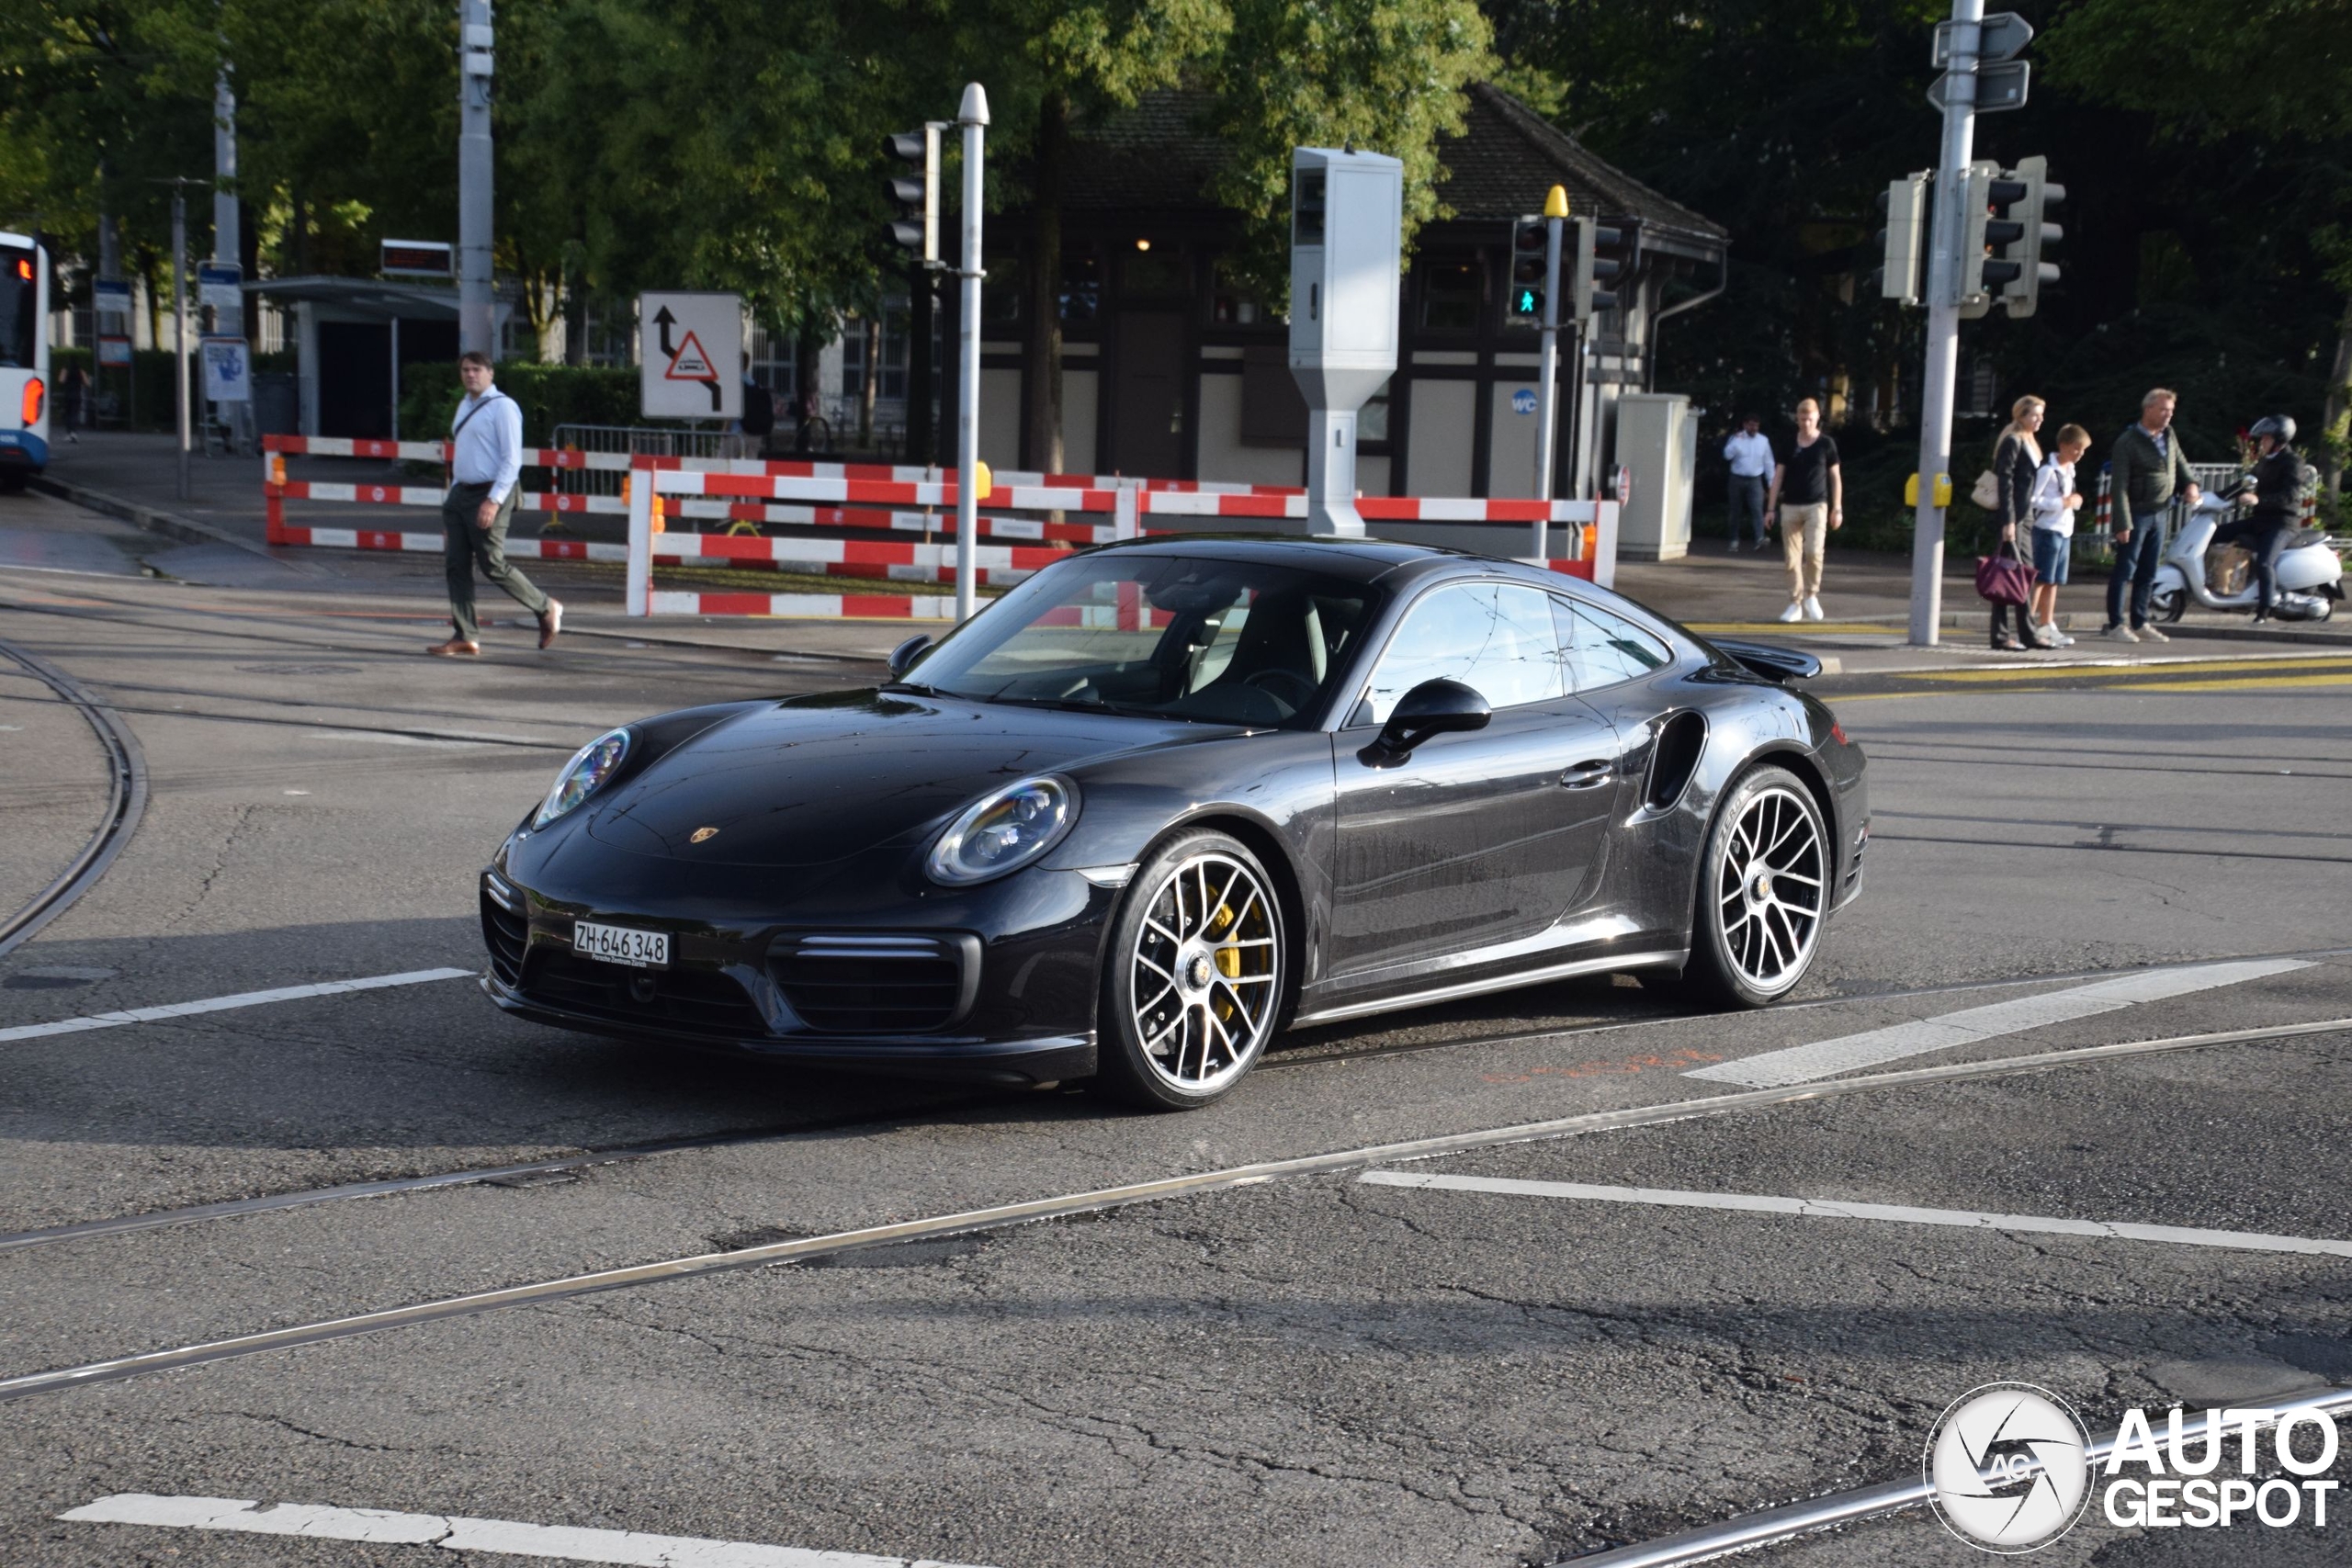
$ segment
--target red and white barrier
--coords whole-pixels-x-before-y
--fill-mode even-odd
[[[886,596],[670,592],[654,590],[650,575],[683,537],[702,539],[701,555],[747,561],[809,561],[811,541],[655,534],[655,514],[793,523],[935,529],[947,543],[922,546],[911,559],[892,562],[849,546],[827,570],[864,570],[880,562],[892,576],[954,578],[953,517],[900,508],[953,508],[956,482],[937,469],[655,457],[640,463],[647,482],[631,487],[628,613],[952,619],[952,608],[920,596],[898,602]],[[1308,513],[1306,492],[1291,487],[1182,488],[1114,477],[1109,485],[1062,476],[1005,475],[986,498],[992,507],[1112,516],[1111,524],[1026,522],[1035,537],[1097,544],[1163,531],[1146,526],[1146,518],[1304,520]],[[1566,526],[1573,553],[1566,558],[1544,557],[1549,569],[1608,584],[1612,579],[1619,506],[1613,502],[1366,497],[1356,503],[1368,524],[1519,525],[1544,532]],[[997,551],[975,544],[990,585],[1016,581],[1058,558],[1051,549]],[[980,537],[1005,537],[1025,519],[982,518]]]
[[[628,517],[628,543],[545,537],[508,541],[514,558],[625,562],[629,613],[952,619],[952,602],[937,595],[655,592],[652,570],[692,565],[887,581],[953,582],[956,570],[956,480],[938,468],[752,459],[704,459],[537,448],[525,453],[526,467],[634,472],[623,498],[525,490],[516,508],[547,514],[596,513]],[[1068,555],[1068,548],[1231,522],[1301,522],[1308,513],[1302,489],[1096,475],[998,474],[978,525],[977,567],[983,584],[1005,587]],[[263,440],[268,540],[275,544],[431,554],[446,547],[442,533],[288,524],[287,501],[439,510],[442,487],[288,479],[283,460],[288,456],[442,462],[448,443],[270,435]],[[1500,525],[1568,532],[1570,556],[1546,561],[1552,569],[1607,584],[1613,575],[1616,503],[1522,500],[1363,497],[1357,507],[1373,528]],[[663,519],[703,525],[747,522],[787,532],[750,536],[654,528],[657,501]],[[815,537],[803,528],[922,533],[922,542]]]

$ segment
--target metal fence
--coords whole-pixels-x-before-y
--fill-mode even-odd
[[[657,428],[565,423],[555,425],[549,445],[555,449],[598,453],[707,458],[725,455],[728,437],[724,433]],[[620,496],[626,473],[613,468],[560,469],[555,475],[558,493],[571,495]]]

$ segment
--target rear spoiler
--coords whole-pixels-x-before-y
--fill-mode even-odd
[[[1713,648],[1754,674],[1777,682],[1809,680],[1821,675],[1824,665],[1819,658],[1799,649],[1738,639],[1709,638]]]

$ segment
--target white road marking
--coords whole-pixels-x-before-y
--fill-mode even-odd
[[[1703,1192],[1374,1169],[1358,1178],[1361,1183],[1614,1202],[1798,1215],[1805,1217],[1870,1220],[1966,1228],[2144,1241],[2233,1249],[2352,1257],[2352,1241],[2195,1228],[1772,1196]]]
[[[2080,987],[2014,999],[1692,1069],[1682,1076],[1759,1088],[1789,1085],[2125,1008],[2313,966],[2311,960],[2264,959],[2144,970]]]
[[[489,1552],[644,1568],[958,1568],[937,1562],[634,1532],[287,1503],[263,1505],[250,1500],[126,1494],[110,1495],[57,1516],[61,1520],[253,1533],[388,1544],[434,1545],[451,1551]]]
[[[300,739],[314,740],[342,740],[402,746],[450,749],[461,749],[492,741],[356,729],[319,729],[301,732]]]
[[[446,967],[427,970],[304,985],[78,1017],[46,1023],[0,1028],[0,1043],[162,1021],[313,998],[473,976],[476,970]]]

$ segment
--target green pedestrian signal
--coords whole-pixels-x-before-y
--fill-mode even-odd
[[[1530,215],[1515,220],[1509,260],[1510,284],[1507,298],[1506,326],[1541,328],[1544,312],[1548,237],[1546,221],[1541,215]]]

